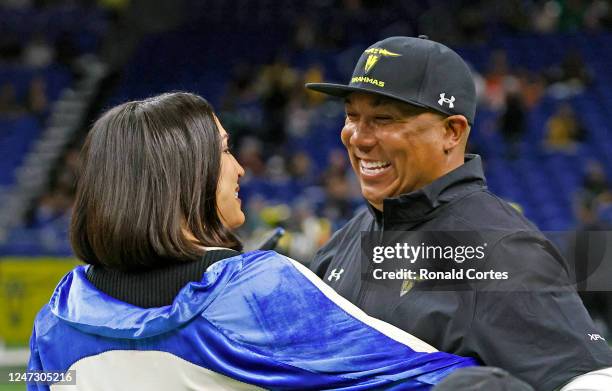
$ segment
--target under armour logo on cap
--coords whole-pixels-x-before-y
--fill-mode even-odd
[[[448,103],[449,107],[450,108],[454,108],[454,104],[455,98],[454,96],[451,96],[450,99],[445,97],[445,93],[441,93],[440,95],[440,99],[438,100],[438,104],[443,107],[444,103]]]

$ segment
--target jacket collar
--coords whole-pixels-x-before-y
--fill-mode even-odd
[[[190,282],[182,288],[171,305],[149,308],[142,308],[121,301],[105,294],[92,285],[87,278],[87,266],[79,266],[65,276],[60,282],[53,293],[49,303],[50,310],[57,318],[86,333],[113,338],[138,339],[156,336],[183,326],[202,313],[230,281],[242,268],[242,254],[215,263],[206,270],[200,282]]]
[[[368,203],[368,208],[380,225],[384,222],[385,226],[390,223],[417,221],[421,220],[440,206],[458,197],[474,190],[486,188],[486,181],[483,170],[480,155],[466,154],[464,164],[422,188],[393,198],[388,198],[383,201],[384,209],[384,214]]]

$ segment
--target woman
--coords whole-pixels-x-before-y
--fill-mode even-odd
[[[240,206],[238,180],[245,173],[228,149],[228,136],[207,102],[194,94],[174,93],[121,105],[108,111],[94,125],[82,149],[82,173],[78,185],[71,229],[71,243],[78,257],[90,265],[77,267],[60,282],[49,303],[38,313],[31,341],[30,370],[59,371],[75,370],[78,389],[96,390],[145,389],[173,390],[282,389],[428,389],[456,368],[474,365],[474,360],[439,352],[425,343],[389,325],[369,317],[336,294],[307,269],[290,259],[273,252],[256,251],[240,254],[241,244],[231,231],[241,225],[245,218]]]

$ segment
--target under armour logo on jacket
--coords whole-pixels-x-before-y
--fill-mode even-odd
[[[588,334],[590,338],[591,341],[595,341],[600,340],[605,341],[605,338],[598,334]]]
[[[338,281],[340,279],[341,275],[344,271],[344,270],[342,267],[338,272],[338,269],[333,269],[331,273],[328,278],[328,281],[332,281],[333,278],[335,280],[333,281]]]
[[[449,105],[449,108],[454,108],[454,104],[455,98],[454,96],[451,96],[450,99],[445,97],[445,93],[441,93],[440,95],[440,99],[438,100],[438,104],[441,106],[443,106],[445,102],[446,103]]]

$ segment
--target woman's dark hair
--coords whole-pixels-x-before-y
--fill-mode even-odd
[[[126,271],[150,269],[172,263],[199,259],[205,251],[200,246],[217,246],[241,250],[241,243],[220,221],[217,211],[216,194],[220,171],[222,143],[212,108],[204,98],[188,93],[168,93],[144,100],[125,103],[109,110],[96,121],[88,135],[81,152],[81,172],[78,181],[70,234],[73,250],[80,259],[90,264]],[[192,234],[199,243],[186,237],[186,231]]]

